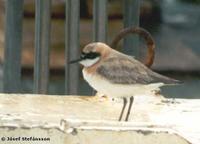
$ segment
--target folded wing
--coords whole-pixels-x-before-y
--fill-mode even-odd
[[[119,55],[121,56],[113,57],[109,58],[104,61],[99,65],[97,69],[97,73],[101,75],[102,77],[107,79],[108,80],[112,83],[121,84],[144,84],[157,83],[174,84],[179,83],[179,81],[177,80],[172,79],[154,72],[138,61],[132,58],[133,57],[128,57],[123,55]]]

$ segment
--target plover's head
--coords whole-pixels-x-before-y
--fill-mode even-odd
[[[110,47],[107,45],[103,43],[99,42],[94,42],[96,43],[91,43],[85,46],[82,51],[80,58],[76,60],[71,61],[70,63],[73,63],[78,62],[84,66],[85,67],[89,67],[95,64],[99,61],[104,57],[105,57],[105,55],[109,53]]]

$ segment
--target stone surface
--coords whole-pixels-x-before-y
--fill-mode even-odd
[[[119,99],[112,100],[105,98],[82,96],[48,96],[44,95],[18,94],[0,94],[0,136],[1,138],[0,143],[2,143],[2,137],[7,138],[7,137],[18,138],[18,136],[21,142],[24,137],[30,138],[32,143],[33,139],[42,138],[50,138],[50,141],[46,141],[43,143],[67,143],[71,144],[84,143],[106,143],[113,143],[118,144],[122,143],[140,144],[144,143],[149,144],[153,143],[158,144],[165,144],[169,143],[180,144],[198,144],[200,141],[200,125],[199,127],[200,100],[170,99],[165,99],[160,96],[136,96],[135,99],[129,122],[118,122],[119,113],[122,107],[122,101]],[[7,140],[8,144],[13,142]],[[36,143],[39,141],[34,141]]]

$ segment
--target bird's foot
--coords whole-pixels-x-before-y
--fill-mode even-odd
[[[127,113],[125,120],[126,121],[128,121],[130,113],[131,113],[132,106],[134,101],[134,97],[132,95],[130,98],[129,105]]]
[[[126,98],[123,98],[123,106],[121,111],[120,114],[118,121],[121,121],[122,119],[125,108],[126,108],[127,100]]]
[[[131,111],[132,106],[134,101],[134,97],[132,95],[130,98],[129,104],[126,115],[125,120],[126,121],[128,121]],[[118,121],[121,121],[123,117],[124,112],[126,108],[127,103],[127,101],[128,103],[127,98],[124,97],[123,100],[123,106],[119,117]]]

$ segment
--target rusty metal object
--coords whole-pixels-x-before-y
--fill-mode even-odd
[[[134,33],[141,35],[139,36],[143,37],[147,45],[148,50],[145,62],[144,63],[147,67],[151,67],[152,63],[153,64],[155,53],[155,43],[152,36],[151,35],[148,31],[142,28],[138,27],[128,27],[130,28],[126,28],[120,31],[113,40],[110,45],[112,48],[117,49],[117,45],[120,40],[129,34],[136,34]]]

